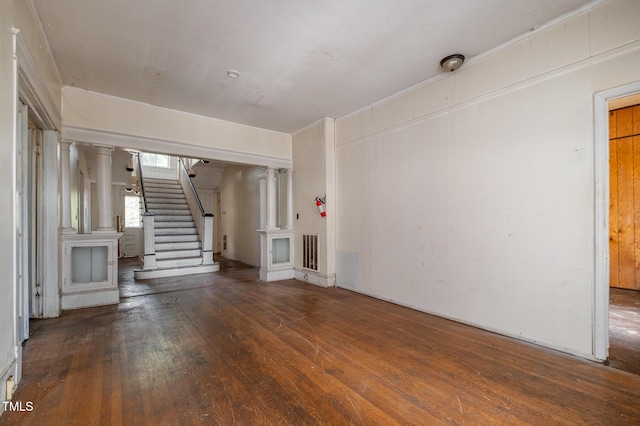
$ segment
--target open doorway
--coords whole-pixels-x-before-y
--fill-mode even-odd
[[[610,261],[609,328],[609,366],[636,374],[640,374],[640,95],[633,95],[609,101],[609,165],[610,169],[609,190],[609,255]]]
[[[610,345],[609,325],[610,303],[610,231],[609,227],[610,219],[610,172],[609,111],[623,106],[614,104],[627,97],[640,95],[640,81],[627,85],[605,90],[594,94],[594,191],[595,202],[594,223],[594,251],[593,334],[593,344],[592,353],[595,360],[608,361]],[[633,105],[630,101],[626,106]]]

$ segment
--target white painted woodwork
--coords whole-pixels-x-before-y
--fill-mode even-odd
[[[159,152],[195,158],[205,158],[240,163],[278,167],[291,167],[291,134],[252,127],[208,117],[190,114],[177,110],[170,110],[98,93],[90,92],[71,87],[65,87],[62,96],[65,112],[64,125],[62,131],[64,137],[77,141],[133,148],[148,152]]]
[[[419,85],[336,121],[337,245],[341,268],[349,279],[348,287],[367,294],[591,359],[603,359],[606,295],[602,285],[603,247],[596,249],[594,226],[601,246],[608,227],[600,212],[597,223],[593,208],[601,201],[602,183],[594,191],[594,93],[637,81],[640,62],[640,28],[633,16],[640,16],[640,2],[613,1],[526,37],[519,42],[495,51],[442,78]],[[594,327],[598,327],[601,341],[594,346]]]
[[[598,359],[606,359],[609,354],[609,299],[610,277],[610,238],[609,221],[610,205],[609,156],[610,152],[609,117],[608,111],[613,107],[630,106],[629,102],[633,102],[640,99],[640,80],[629,84],[596,93],[594,97],[595,121],[594,131],[595,143],[594,153],[595,198],[595,260],[594,323],[593,334],[594,356]]]
[[[291,279],[295,277],[293,260],[294,252],[294,232],[290,230],[272,229],[259,230],[261,246],[261,261],[259,275],[261,281],[270,282],[282,280]]]
[[[63,234],[73,233],[77,232],[71,227],[71,196],[70,155],[70,148],[71,142],[63,140],[60,143],[60,180],[61,178],[60,189],[61,230]]]
[[[259,230],[265,230],[267,223],[267,196],[266,173],[259,175],[259,218]]]
[[[273,168],[266,168],[266,230],[277,229],[276,220],[277,213],[276,204],[276,194],[275,171]]]
[[[28,124],[28,108],[20,99],[17,105],[17,126],[15,162],[16,210],[16,277],[17,287],[16,312],[18,316],[17,327],[17,344],[21,343],[29,338],[29,290],[31,277],[29,264],[31,260],[29,246],[31,241],[30,235],[33,230],[31,226],[29,204],[31,189],[29,185],[29,170],[28,163],[30,159],[29,151]]]
[[[213,236],[213,215],[202,215],[192,190],[186,181],[149,178],[144,177],[144,182],[148,211],[143,215],[144,247],[143,269],[134,271],[135,279],[146,279],[214,272],[219,270],[219,263],[214,262],[212,246]],[[183,185],[188,188],[189,193],[184,192]],[[152,199],[158,202],[148,202]]]
[[[113,220],[112,195],[112,185],[111,152],[113,148],[107,147],[99,146],[95,148],[96,180],[97,203],[98,209],[97,232],[111,232],[115,231]]]
[[[143,239],[144,243],[143,270],[153,270],[157,269],[157,265],[155,249],[155,238],[154,213],[145,213],[143,216]]]
[[[38,240],[40,247],[41,258],[39,264],[39,279],[41,283],[42,293],[43,317],[48,318],[59,317],[61,310],[59,288],[59,247],[58,238],[59,232],[58,208],[59,162],[47,159],[56,159],[58,154],[59,133],[55,131],[45,129],[42,140],[42,171],[39,184],[41,191],[39,214],[41,221],[39,229],[40,233]]]
[[[203,169],[205,172],[209,168],[203,167],[198,169],[196,178],[194,178],[194,184],[201,185],[208,184],[208,187],[196,186],[201,201],[206,212],[210,212],[213,214],[211,227],[212,239],[212,253],[220,253],[219,244],[219,237],[218,224],[220,220],[220,216],[218,210],[218,194],[217,190],[224,168],[219,168],[215,169],[214,177],[212,182],[207,179],[207,173],[203,173]],[[200,178],[205,177],[205,183]]]
[[[286,169],[285,173],[286,177],[286,222],[284,228],[289,230],[293,229],[293,174],[291,169]]]
[[[138,257],[144,255],[142,247],[143,245],[143,237],[141,228],[125,227],[124,229],[123,236],[121,239],[121,257]]]
[[[95,233],[91,234],[74,234],[61,235],[61,276],[62,280],[61,291],[61,299],[62,309],[71,309],[119,303],[118,276],[118,260],[117,256],[118,240],[123,234],[117,233]]]
[[[0,220],[7,225],[0,228],[3,243],[0,258],[0,269],[5,277],[0,283],[0,288],[4,297],[0,298],[0,378],[4,384],[9,375],[17,374],[21,367],[21,355],[17,352],[18,338],[16,305],[18,295],[16,259],[16,228],[12,225],[16,223],[15,212],[17,207],[15,190],[16,168],[14,153],[17,143],[16,139],[17,125],[17,71],[15,35],[10,29],[12,25],[13,5],[7,2],[0,5],[0,52],[2,56],[0,62],[0,72],[3,77],[0,81],[0,136],[5,143],[0,144],[0,158],[6,159],[0,169],[0,178],[4,184],[0,188],[0,196],[3,201],[0,205]],[[6,386],[0,386],[0,397],[6,397]]]

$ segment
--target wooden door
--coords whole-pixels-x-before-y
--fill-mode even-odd
[[[615,110],[610,112],[610,262],[610,286],[622,288],[640,290],[640,105]]]

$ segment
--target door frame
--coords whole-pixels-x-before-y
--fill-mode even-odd
[[[640,93],[640,81],[634,83],[594,93],[594,167],[595,199],[595,236],[594,254],[595,260],[594,269],[593,326],[593,341],[592,350],[594,358],[605,361],[608,357],[609,343],[609,289],[610,269],[609,236],[610,183],[609,174],[609,114],[608,103],[612,100]]]

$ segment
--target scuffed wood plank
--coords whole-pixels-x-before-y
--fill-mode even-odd
[[[32,322],[32,335],[24,349],[24,377],[13,400],[34,401],[34,412],[4,412],[2,425],[83,424],[325,424],[384,425],[425,424],[616,424],[640,417],[640,377],[472,327],[337,288],[322,288],[291,280],[267,284],[257,281],[258,269],[222,259],[221,273],[134,282],[121,271],[120,287],[124,295],[119,306],[84,309],[65,313],[59,318]],[[75,402],[94,400],[83,413],[74,412]]]

